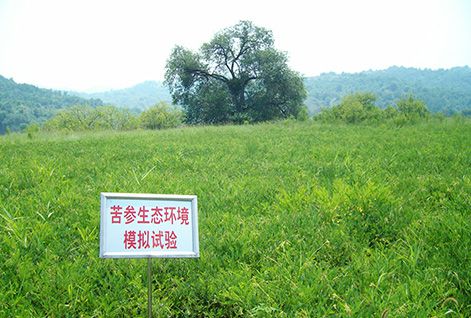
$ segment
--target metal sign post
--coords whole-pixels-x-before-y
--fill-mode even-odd
[[[148,266],[147,270],[148,282],[148,317],[152,317],[152,258],[199,258],[198,218],[197,199],[195,195],[132,194],[126,193],[101,193],[100,240],[100,258],[147,258]]]
[[[148,318],[152,318],[152,259],[150,256],[147,260],[148,266],[147,276],[148,280]]]

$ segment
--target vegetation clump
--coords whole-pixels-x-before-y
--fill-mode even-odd
[[[173,107],[163,101],[157,104],[142,112],[139,117],[140,126],[145,129],[158,129],[175,128],[183,124],[184,115],[181,109]]]
[[[324,108],[314,119],[324,122],[343,122],[348,124],[369,123],[377,123],[391,121],[397,124],[414,123],[427,118],[431,115],[424,102],[410,95],[397,100],[395,104],[382,109],[375,105],[376,97],[373,93],[365,92],[366,93],[358,92],[343,97],[340,103],[330,108]]]
[[[79,105],[67,108],[59,112],[41,126],[35,123],[28,126],[26,130],[27,133],[36,133],[41,129],[47,131],[90,131],[113,130],[123,131],[136,129],[140,127],[144,129],[159,129],[174,128],[182,125],[184,116],[180,109],[171,106],[164,102],[160,102],[144,111],[139,115],[135,115],[126,109],[109,106],[100,106],[95,108],[84,105]]]
[[[129,130],[137,127],[137,122],[135,116],[125,109],[121,109],[113,106],[100,106],[95,108],[85,105],[77,105],[59,111],[56,115],[44,123],[44,130],[49,131],[85,131],[108,130]]]

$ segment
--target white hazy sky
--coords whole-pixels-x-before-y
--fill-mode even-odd
[[[383,69],[393,65],[433,69],[471,65],[471,1],[463,0],[344,0],[310,0],[269,1],[247,0],[226,1],[220,0],[148,0],[75,0],[0,0],[0,74],[21,83],[29,83],[47,88],[81,90],[98,90],[127,87],[146,80],[163,80],[166,62],[173,47],[178,44],[196,50],[219,30],[233,25],[242,20],[248,20],[273,31],[277,48],[288,53],[290,66],[305,76],[317,75],[323,72],[355,72],[372,69]]]

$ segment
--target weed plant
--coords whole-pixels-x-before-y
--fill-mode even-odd
[[[99,238],[100,192],[176,193],[198,195],[201,258],[197,259],[154,259],[154,317],[471,317],[471,123],[446,119],[440,122],[403,126],[361,126],[289,121],[251,126],[197,127],[158,131],[107,132],[60,135],[36,134],[31,137],[11,134],[0,139],[0,317],[120,317],[145,316],[147,308],[146,261],[141,259],[99,259]]]

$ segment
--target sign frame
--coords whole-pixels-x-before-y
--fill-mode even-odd
[[[197,199],[196,195],[155,194],[137,193],[122,193],[102,192],[100,196],[101,198],[100,221],[100,258],[199,258],[199,253],[198,217]],[[192,242],[192,251],[170,251],[166,250],[160,251],[139,251],[119,252],[105,251],[106,247],[107,239],[106,235],[107,231],[107,222],[105,221],[107,216],[107,201],[110,199],[117,200],[140,200],[163,201],[170,201],[191,202],[191,211],[190,216],[191,220]]]

